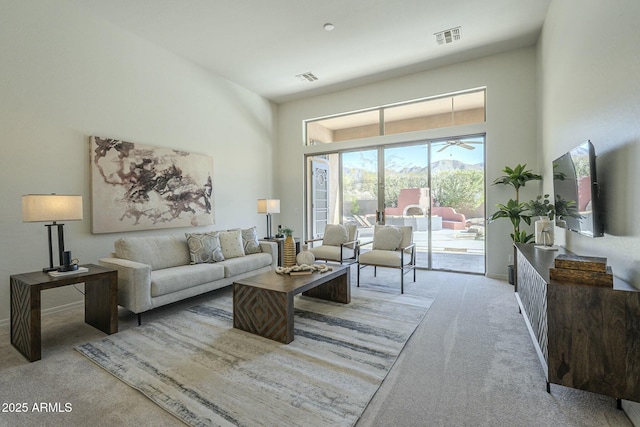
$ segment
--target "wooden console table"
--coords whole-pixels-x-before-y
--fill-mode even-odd
[[[81,266],[88,268],[88,271],[53,277],[41,271],[14,275],[10,275],[11,323],[11,344],[31,362],[41,360],[41,291],[48,289],[81,283],[85,282],[85,322],[107,334],[112,334],[118,332],[117,301],[117,271],[97,265],[90,264]]]
[[[536,249],[534,245],[517,243],[516,248],[516,297],[546,375],[548,393],[552,383],[606,395],[616,398],[620,409],[621,399],[640,402],[640,310],[640,290],[614,277],[614,288],[608,287],[564,283],[549,280],[549,268],[554,265],[555,256],[569,252],[561,248],[557,251],[547,251]]]

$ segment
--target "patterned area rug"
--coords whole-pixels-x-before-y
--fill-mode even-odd
[[[384,293],[352,287],[352,303],[346,305],[299,296],[295,300],[295,341],[286,345],[232,328],[232,300],[230,292],[167,318],[109,336],[101,340],[76,347],[79,352],[165,409],[187,424],[195,426],[353,426],[386,376],[403,348],[433,302],[433,298]]]

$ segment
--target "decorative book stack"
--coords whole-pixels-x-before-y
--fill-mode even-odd
[[[550,279],[562,282],[568,282],[574,284],[613,287],[613,276],[611,267],[607,267],[607,259],[602,257],[588,257],[566,254],[560,254],[555,258],[554,267],[550,268],[549,273]]]

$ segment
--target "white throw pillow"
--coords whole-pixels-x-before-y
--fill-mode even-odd
[[[340,224],[330,224],[326,225],[323,237],[323,245],[334,246],[339,246],[344,243],[348,241],[348,232],[346,227]]]
[[[376,229],[374,236],[374,240],[373,249],[386,250],[396,250],[399,248],[402,241],[402,232],[397,227],[393,226],[384,226]]]
[[[219,232],[219,238],[222,251],[224,258],[227,259],[245,256],[244,252],[241,232],[240,228],[236,230],[224,231]]]

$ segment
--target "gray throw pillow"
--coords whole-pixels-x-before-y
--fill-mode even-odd
[[[221,248],[218,233],[216,232],[210,232],[208,233],[185,233],[190,255],[190,263],[193,264],[217,262],[224,261],[224,257]]]
[[[255,226],[247,229],[233,229],[228,231],[233,231],[240,230],[242,238],[244,254],[246,255],[258,253],[262,252],[258,239],[257,230]]]

